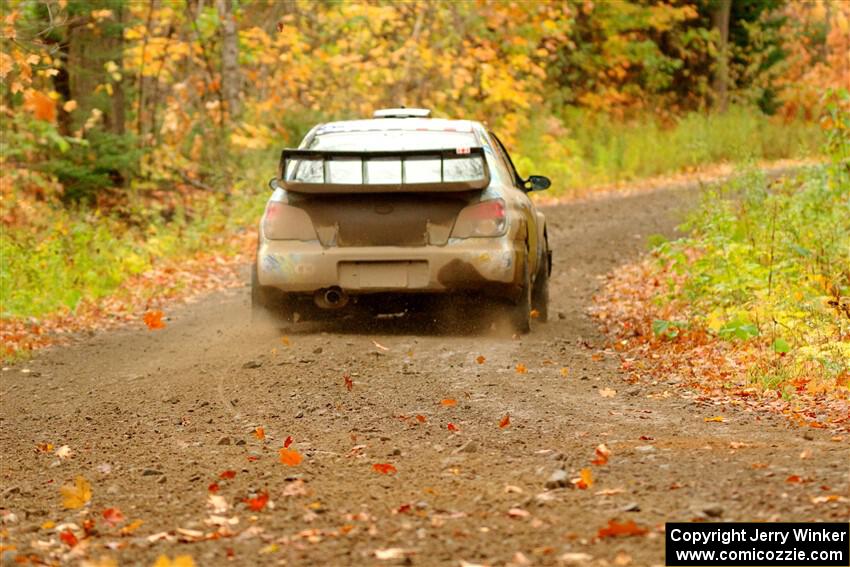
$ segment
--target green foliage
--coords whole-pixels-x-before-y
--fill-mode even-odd
[[[837,106],[832,109],[839,132],[830,134],[833,163],[805,169],[797,175],[771,181],[758,171],[750,173],[725,186],[708,191],[703,204],[687,224],[693,235],[656,248],[663,262],[672,264],[688,275],[678,298],[688,301],[694,320],[726,340],[762,340],[779,359],[761,371],[766,382],[775,383],[777,377],[820,374],[834,378],[850,371],[850,186],[843,143],[834,144],[835,136],[845,136],[847,115]]]
[[[532,120],[531,126],[519,134],[517,148],[513,148],[520,173],[543,173],[553,179],[553,193],[568,193],[576,189],[684,171],[706,164],[729,163],[743,163],[753,160],[771,160],[812,156],[817,154],[823,142],[823,133],[817,125],[800,121],[786,123],[765,115],[751,108],[733,107],[724,114],[688,113],[667,127],[649,115],[624,123],[609,116],[573,110],[565,112],[563,119],[541,116]]]

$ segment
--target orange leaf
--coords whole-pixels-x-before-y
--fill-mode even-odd
[[[459,431],[459,428],[452,423],[450,421],[447,425],[447,429],[450,431],[455,432]]]
[[[797,475],[790,475],[790,476],[786,478],[786,482],[789,483],[800,483],[804,482],[803,478]]]
[[[289,466],[296,466],[300,464],[303,460],[303,456],[297,451],[292,449],[283,448],[279,450],[279,454],[280,462]]]
[[[283,447],[288,449],[293,442],[293,438],[291,436],[287,436],[287,437],[284,442]]]
[[[117,508],[106,508],[102,513],[104,520],[111,525],[115,525],[124,521],[125,518],[122,512]]]
[[[510,425],[510,418],[509,414],[507,414],[500,420],[499,425],[499,426],[502,430]]]
[[[120,534],[123,536],[128,536],[137,530],[140,526],[144,524],[144,520],[137,519],[120,529]]]
[[[393,474],[397,473],[397,469],[392,464],[386,463],[375,463],[372,467],[374,471],[383,474]]]
[[[535,309],[532,309],[530,312],[530,316],[532,319],[536,319],[539,318],[540,314],[539,310]]]
[[[586,489],[592,486],[593,482],[592,471],[588,468],[583,468],[580,472],[580,478],[573,481],[576,486],[580,489]]]
[[[457,402],[456,399],[448,398],[446,399],[440,400],[442,405],[447,407],[456,406]]]
[[[254,433],[255,437],[259,440],[264,440],[265,438],[264,428],[261,426],[255,429]]]
[[[724,417],[720,416],[713,416],[715,417],[705,418],[704,419],[705,422],[723,422],[725,421]]]
[[[486,359],[483,355],[479,355],[476,359],[476,362],[479,364],[483,364],[486,360]]]
[[[608,526],[599,530],[597,536],[599,539],[610,537],[633,536],[638,536],[645,535],[649,531],[645,528],[640,527],[633,521],[629,521],[621,524],[614,520],[609,520]]]
[[[78,540],[74,533],[70,529],[66,529],[66,530],[60,533],[60,537],[61,541],[68,545],[68,546],[72,548],[78,544]]]
[[[516,366],[516,372],[519,374],[526,374],[527,372],[527,368],[524,364],[520,363],[519,362]]]
[[[220,487],[219,487],[218,483],[212,482],[208,487],[208,491],[214,493],[218,491]]]
[[[269,495],[267,491],[263,491],[253,498],[244,498],[243,502],[247,504],[249,508],[253,511],[261,511],[266,505],[269,499]]]
[[[418,414],[415,417],[419,423],[425,423],[426,421],[426,417],[422,415]]]
[[[230,470],[226,470],[221,473],[220,472],[219,478],[221,479],[225,479],[227,480],[235,478],[236,475],[236,471]]]
[[[25,93],[24,102],[24,107],[31,112],[37,119],[49,122],[53,122],[56,117],[56,109],[54,101],[46,95],[36,90],[30,90]]]
[[[163,315],[164,315],[162,311],[149,311],[144,314],[143,319],[149,330],[156,330],[165,328],[166,324],[162,320]]]
[[[348,375],[347,373],[343,375],[344,380],[344,384],[348,391],[351,391],[353,388],[353,382],[349,374]]]
[[[601,444],[596,447],[595,452],[596,458],[592,462],[592,464],[600,466],[608,464],[607,463],[610,455],[610,451],[605,444]]]

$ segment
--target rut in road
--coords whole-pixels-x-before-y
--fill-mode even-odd
[[[707,406],[667,381],[634,385],[622,381],[615,355],[598,356],[605,340],[585,313],[601,276],[645,250],[647,235],[669,234],[698,196],[694,191],[670,190],[546,208],[554,255],[551,321],[521,338],[426,333],[386,320],[376,329],[336,328],[279,331],[248,327],[248,289],[213,296],[175,311],[164,331],[125,329],[96,336],[75,346],[50,350],[2,375],[2,506],[12,552],[71,560],[73,554],[115,557],[119,564],[151,565],[159,555],[191,554],[198,565],[235,564],[337,565],[369,564],[458,565],[460,561],[482,564],[663,564],[663,522],[701,518],[747,521],[848,519],[847,499],[822,497],[848,494],[847,448],[824,432],[794,430],[782,419],[759,418],[733,407]],[[62,509],[59,487],[79,475],[91,481],[93,496],[89,509],[99,532],[71,553],[47,522],[83,524],[79,511]],[[239,535],[184,545],[173,540],[198,538],[174,533],[177,527],[212,534],[207,503],[211,482],[231,509],[218,515],[239,520],[225,528]],[[130,535],[120,538],[100,517],[104,508],[119,508],[127,519],[145,522]],[[645,536],[597,539],[598,530],[613,519],[649,529]],[[278,450],[288,436],[305,461],[293,468],[278,462]],[[595,481],[587,489],[559,487],[556,471],[564,469],[567,484],[587,467]],[[241,500],[265,491],[274,505],[253,513]],[[71,447],[70,459],[35,451],[37,443]],[[590,465],[600,442],[612,451],[608,465]],[[392,464],[398,473],[382,475],[372,465]],[[705,422],[705,418],[723,414],[726,422]],[[236,473],[232,479],[218,478],[225,469]],[[107,542],[120,542],[121,549],[104,548]],[[252,433],[263,426],[264,441]],[[507,414],[511,425],[498,426]]]

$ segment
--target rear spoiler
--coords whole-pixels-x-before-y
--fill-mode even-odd
[[[491,179],[482,146],[456,149],[379,151],[351,151],[296,149],[285,149],[281,152],[279,177],[281,186],[288,191],[304,193],[375,193],[398,192],[455,192],[487,189]],[[436,164],[439,159],[439,172]]]

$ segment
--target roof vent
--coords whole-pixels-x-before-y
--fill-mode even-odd
[[[430,117],[431,112],[429,109],[419,108],[405,108],[392,108],[376,110],[373,114],[373,118],[426,118]]]

